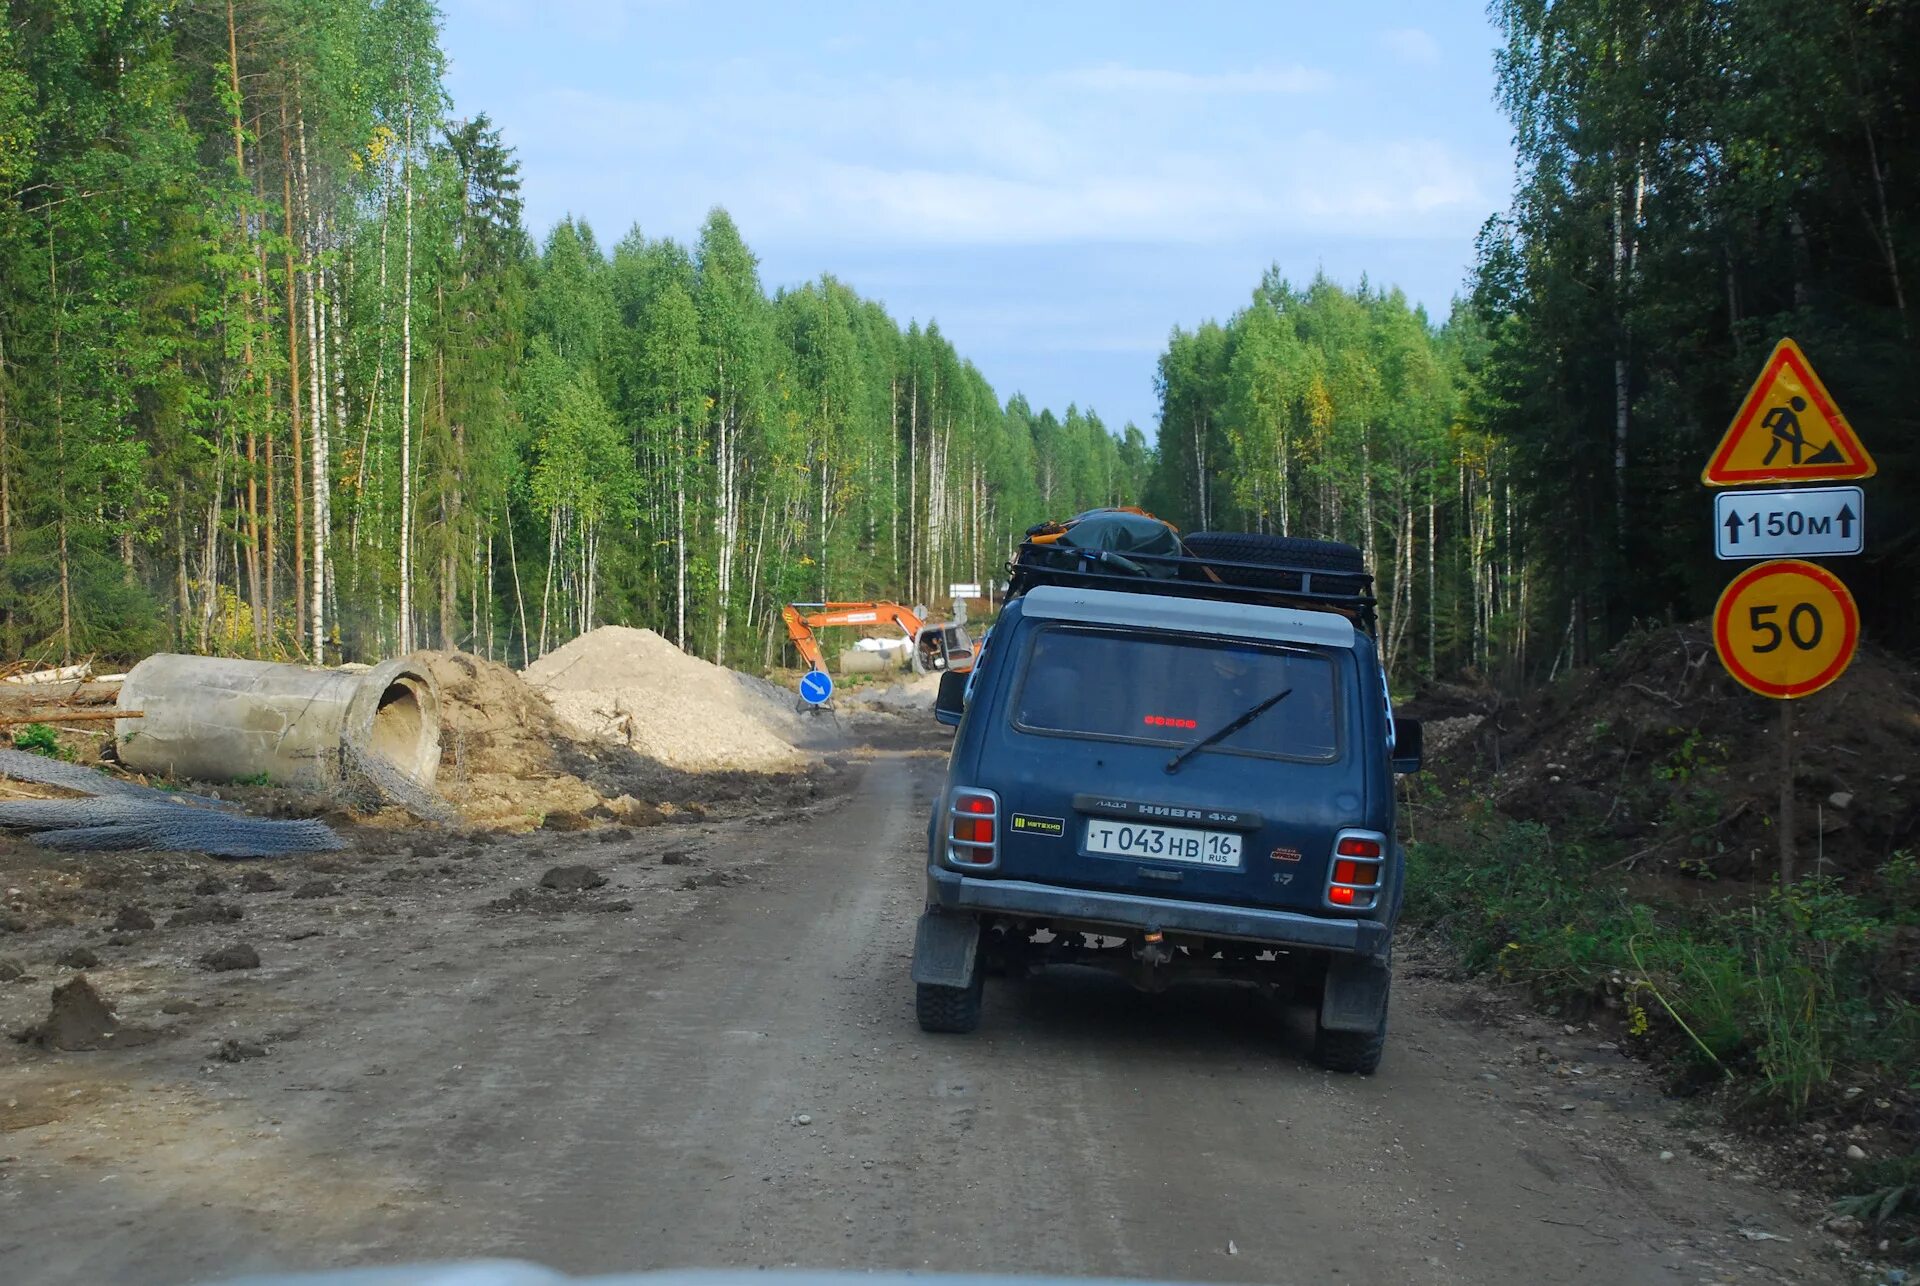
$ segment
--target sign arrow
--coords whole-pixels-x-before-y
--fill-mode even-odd
[[[1730,513],[1723,524],[1727,530],[1728,536],[1727,545],[1736,547],[1739,543],[1740,530],[1742,523],[1740,515],[1736,512]]]
[[[1850,505],[1844,505],[1837,514],[1836,519],[1841,537],[1848,540],[1851,536],[1851,527],[1856,517]]]

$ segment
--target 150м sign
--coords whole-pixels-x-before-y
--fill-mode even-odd
[[[1835,556],[1860,554],[1864,546],[1864,497],[1860,487],[1838,487],[1732,492],[1722,492],[1715,497],[1714,518],[1717,557],[1723,560],[1815,555]]]

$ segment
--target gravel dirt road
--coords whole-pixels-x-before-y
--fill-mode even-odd
[[[942,764],[940,748],[917,732],[853,757],[839,797],[750,819],[616,836],[533,834],[473,855],[435,892],[356,919],[350,886],[325,933],[262,943],[263,969],[199,979],[197,1025],[140,1050],[101,1054],[10,1053],[0,1065],[0,1281],[178,1283],[274,1268],[489,1256],[531,1259],[577,1273],[683,1266],[790,1266],[1106,1275],[1194,1281],[1486,1283],[1839,1280],[1839,1267],[1805,1213],[1749,1172],[1737,1147],[1685,1118],[1596,1032],[1546,1023],[1404,951],[1387,1062],[1375,1078],[1331,1077],[1306,1063],[1302,1015],[1274,1016],[1251,991],[1203,985],[1146,998],[1099,974],[1062,971],[988,988],[984,1027],[973,1037],[928,1037],[915,1028],[907,971],[925,821]],[[487,901],[555,861],[604,866],[611,883],[582,896],[632,902],[625,912],[487,911]],[[257,1043],[266,1056],[227,1063],[211,1053],[225,1038]]]

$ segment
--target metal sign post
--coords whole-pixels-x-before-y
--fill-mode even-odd
[[[1844,673],[1857,649],[1860,617],[1848,588],[1831,571],[1789,555],[1852,556],[1864,550],[1865,496],[1858,486],[1821,487],[1801,485],[1869,478],[1877,467],[1805,355],[1789,337],[1776,346],[1702,472],[1702,482],[1710,488],[1785,482],[1786,488],[1718,493],[1714,505],[1715,554],[1721,560],[1769,559],[1738,574],[1718,599],[1713,628],[1716,651],[1731,677],[1754,692],[1779,701],[1779,801],[1776,822],[1780,884],[1791,884],[1795,873],[1793,773],[1793,702],[1823,689]]]

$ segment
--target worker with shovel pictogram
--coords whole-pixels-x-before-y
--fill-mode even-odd
[[[1787,405],[1776,406],[1768,410],[1761,422],[1773,437],[1761,466],[1771,466],[1783,445],[1790,449],[1792,465],[1838,463],[1844,458],[1832,441],[1803,461],[1803,454],[1807,446],[1798,413],[1807,409],[1807,400],[1797,395],[1792,397]]]
[[[1873,476],[1875,466],[1804,354],[1791,339],[1780,340],[1703,471],[1702,479],[1708,486],[1723,487],[1773,482],[1801,484],[1822,481],[1849,481]]]

